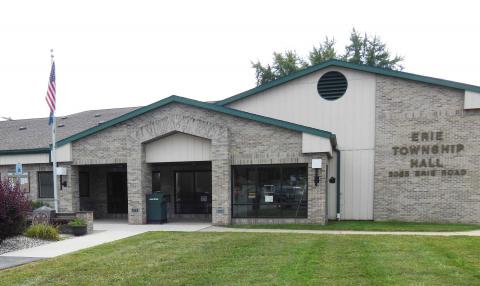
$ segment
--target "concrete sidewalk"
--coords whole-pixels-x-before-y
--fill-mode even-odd
[[[130,225],[122,221],[94,221],[94,233],[87,235],[68,239],[39,246],[6,253],[0,255],[0,269],[3,269],[19,265],[40,259],[54,257],[117,240],[125,238],[150,231],[169,231],[192,232],[207,228],[212,225],[210,223],[184,222],[176,222],[164,224]]]
[[[208,232],[238,232],[261,233],[290,233],[313,234],[321,234],[344,235],[399,235],[434,236],[471,236],[475,237],[480,236],[480,230],[457,232],[415,232],[397,231],[393,232],[381,231],[362,231],[330,230],[304,230],[282,229],[257,229],[235,228],[224,227],[214,226],[210,226],[199,231]]]

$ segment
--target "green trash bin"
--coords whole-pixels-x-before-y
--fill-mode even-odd
[[[146,198],[147,200],[147,223],[167,223],[167,214],[166,201],[165,194],[161,192],[155,192],[151,194],[148,194]]]

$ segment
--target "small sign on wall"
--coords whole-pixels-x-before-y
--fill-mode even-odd
[[[17,175],[21,175],[23,172],[23,168],[21,163],[17,163],[16,166],[16,170],[15,174]]]
[[[265,195],[264,201],[266,202],[264,203],[273,203],[273,195]]]
[[[312,168],[315,169],[321,169],[322,167],[322,159],[312,159]]]

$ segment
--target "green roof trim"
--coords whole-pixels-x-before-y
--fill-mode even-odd
[[[0,155],[11,155],[30,154],[35,154],[50,153],[50,148],[36,148],[32,149],[20,149],[4,150],[0,150]]]
[[[330,139],[333,146],[336,146],[336,137],[333,133],[326,131],[271,118],[230,108],[210,103],[195,100],[173,95],[149,105],[142,107],[118,117],[105,122],[100,125],[90,128],[71,136],[57,142],[57,146],[61,146],[86,137],[108,128],[112,126],[123,122],[148,112],[167,105],[171,103],[179,103],[203,109],[210,110],[226,114],[259,122],[299,132],[302,132]]]
[[[267,83],[249,90],[216,102],[217,105],[225,105],[242,99],[247,97],[280,85],[290,81],[331,66],[339,67],[362,71],[368,72],[381,75],[422,82],[425,83],[437,85],[463,90],[475,92],[480,92],[480,86],[471,85],[437,78],[430,77],[399,71],[376,67],[360,64],[356,64],[338,60],[330,60],[325,62],[315,65]]]

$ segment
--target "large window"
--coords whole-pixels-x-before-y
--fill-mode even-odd
[[[54,197],[53,186],[53,176],[52,172],[38,172],[38,197],[41,198],[52,198]]]
[[[247,166],[233,166],[232,183],[232,200],[233,218],[303,218],[307,217],[307,164],[292,164],[290,165],[269,165]]]

